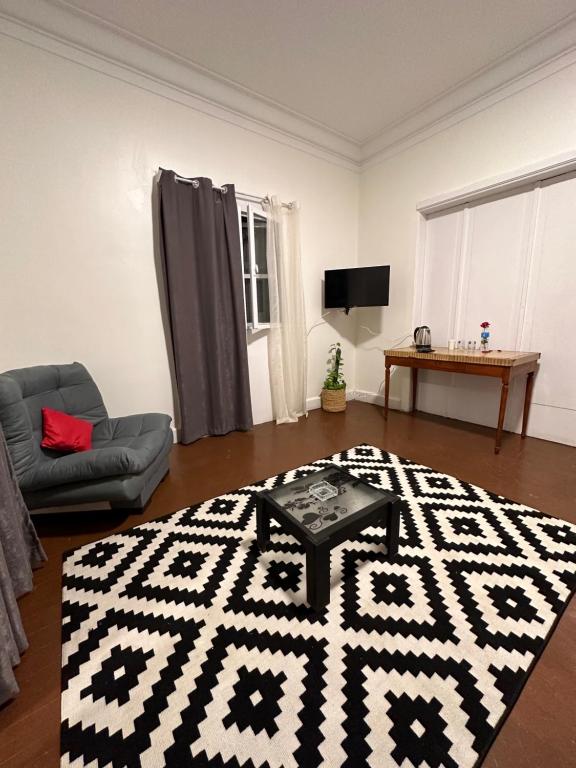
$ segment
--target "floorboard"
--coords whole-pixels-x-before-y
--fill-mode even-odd
[[[505,434],[500,456],[493,454],[493,430],[419,413],[412,415],[392,411],[386,424],[380,407],[354,401],[345,413],[331,414],[315,411],[298,423],[279,426],[263,424],[248,432],[201,440],[190,446],[174,446],[171,457],[171,473],[159,488],[144,513],[92,512],[36,517],[36,523],[50,561],[35,574],[35,590],[21,599],[21,611],[31,644],[16,673],[22,690],[17,699],[0,709],[0,768],[56,768],[59,763],[60,615],[61,559],[65,551],[225,492],[361,443],[369,443],[465,480],[555,516],[576,523],[576,449],[545,441]],[[572,601],[484,762],[484,768],[568,768],[575,765],[574,694],[576,687],[576,602]]]

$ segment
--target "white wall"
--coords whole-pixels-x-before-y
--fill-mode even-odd
[[[0,144],[3,156],[0,189],[2,232],[0,243],[1,329],[0,370],[29,365],[80,360],[93,372],[112,416],[150,410],[173,413],[172,391],[154,261],[151,196],[154,175],[159,165],[186,175],[210,176],[217,185],[233,182],[238,190],[256,194],[277,194],[281,199],[301,201],[302,248],[308,324],[316,322],[322,313],[321,282],[324,268],[355,263],[357,256],[358,175],[353,172],[126,83],[9,38],[0,36]],[[257,422],[271,419],[265,337],[250,341],[253,396]],[[325,324],[310,334],[308,395],[318,395],[324,374],[327,347],[348,331]],[[350,339],[344,339],[349,385],[353,389],[354,349]]]
[[[358,336],[356,389],[375,393],[383,379],[383,356],[378,351],[366,351],[366,347],[387,346],[389,340],[411,330],[414,289],[414,267],[417,244],[418,223],[417,204],[426,199],[470,185],[576,148],[576,65],[553,75],[385,161],[366,169],[361,178],[359,241],[359,264],[386,263],[391,264],[391,291],[390,306],[379,311],[373,322],[380,323],[380,337],[374,338],[361,329]],[[392,403],[408,408],[408,371],[398,369],[392,376]]]
[[[151,410],[174,411],[154,261],[151,204],[152,180],[158,165],[186,174],[210,176],[217,185],[232,181],[240,191],[300,200],[308,326],[318,321],[322,312],[321,278],[326,267],[389,263],[392,267],[390,307],[353,311],[349,318],[334,314],[310,333],[308,395],[312,405],[321,387],[329,343],[343,340],[349,389],[375,395],[383,380],[382,347],[411,330],[417,227],[417,202],[576,148],[576,67],[567,68],[387,160],[364,170],[361,177],[349,170],[24,43],[2,36],[0,40],[0,144],[3,154],[0,194],[2,233],[0,244],[1,329],[0,369],[79,358],[93,371],[112,414]],[[265,335],[249,343],[255,420],[269,420],[270,409]],[[409,393],[404,370],[393,374],[392,405],[407,407]]]

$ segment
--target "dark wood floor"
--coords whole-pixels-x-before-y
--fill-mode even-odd
[[[267,423],[249,432],[202,440],[190,446],[176,446],[172,452],[170,476],[161,485],[144,514],[88,513],[35,519],[50,561],[36,573],[35,590],[20,601],[30,645],[17,671],[21,696],[0,710],[0,768],[55,768],[59,763],[61,553],[191,504],[363,442],[370,443],[458,477],[561,518],[576,522],[576,449],[536,439],[521,441],[517,435],[505,435],[501,455],[494,456],[492,430],[421,414],[413,415],[392,412],[386,426],[380,407],[352,402],[345,414],[331,414],[315,411],[301,423],[279,427]],[[518,701],[487,756],[483,768],[562,768],[576,765],[575,721],[576,661],[576,601],[571,602]]]

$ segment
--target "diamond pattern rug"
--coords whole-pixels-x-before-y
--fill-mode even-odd
[[[575,588],[576,527],[365,444],[75,550],[65,558],[63,604],[62,766],[272,768],[427,766],[468,768],[480,764]],[[331,552],[331,604],[317,616],[306,605],[304,552],[295,540],[273,527],[270,549],[261,556],[255,542],[255,493],[301,477],[331,462],[339,464],[376,486],[397,493],[403,500],[399,557],[393,562],[386,561],[383,532],[373,527]]]

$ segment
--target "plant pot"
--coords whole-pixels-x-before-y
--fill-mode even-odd
[[[322,389],[321,394],[321,401],[322,409],[328,412],[340,412],[346,410],[346,388],[334,390],[332,389]]]

